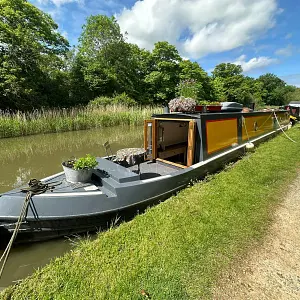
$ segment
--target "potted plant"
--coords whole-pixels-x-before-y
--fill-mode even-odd
[[[195,108],[196,111],[204,112],[221,111],[221,106],[220,102],[214,101],[216,102],[211,102],[203,100],[198,102]]]
[[[196,102],[194,99],[190,98],[186,98],[181,96],[181,97],[176,98],[172,99],[169,103],[169,108],[171,112],[194,112],[195,110]]]
[[[63,162],[62,165],[65,173],[66,179],[69,182],[75,183],[78,182],[86,182],[90,181],[93,171],[93,170],[98,164],[95,157],[89,154],[88,154],[84,157],[83,157],[76,159],[71,159]]]

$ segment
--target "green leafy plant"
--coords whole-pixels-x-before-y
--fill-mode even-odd
[[[96,157],[89,154],[87,154],[86,157],[83,157],[76,159],[74,164],[73,167],[75,170],[86,169],[91,169],[97,166],[97,164]]]
[[[137,102],[131,98],[124,92],[122,94],[118,94],[114,95],[113,102],[113,103],[117,104],[121,104],[129,106],[133,106],[137,104]]]
[[[205,100],[201,100],[196,103],[199,105],[220,105],[220,102],[216,101],[209,101]]]
[[[96,157],[89,154],[88,154],[84,157],[83,157],[76,159],[71,159],[63,162],[63,165],[67,167],[71,168],[75,170],[90,169],[95,168],[97,165]]]

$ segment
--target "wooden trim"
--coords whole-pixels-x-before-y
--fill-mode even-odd
[[[194,158],[195,142],[195,123],[194,121],[190,121],[189,123],[188,136],[188,142],[187,159],[187,167],[190,167],[193,163]]]
[[[147,137],[148,130],[148,126],[149,120],[144,120],[144,149],[147,150],[148,146],[148,135]]]
[[[155,118],[155,120],[170,121],[176,121],[180,122],[183,121],[189,122],[193,119],[187,119],[173,118]]]
[[[172,162],[159,158],[156,158],[156,160],[164,163],[172,165],[178,167],[183,168],[187,168],[187,166],[186,166]]]
[[[157,120],[152,120],[152,159],[156,159],[157,157],[157,145],[158,129],[158,125],[157,127],[158,123]]]

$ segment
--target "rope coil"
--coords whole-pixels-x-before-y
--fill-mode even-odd
[[[9,242],[2,255],[0,259],[0,265],[2,264],[0,271],[0,279],[2,275],[10,252],[10,251],[20,229],[21,225],[23,221],[26,217],[27,216],[28,208],[32,199],[32,196],[35,195],[41,194],[47,191],[48,190],[53,190],[55,186],[56,186],[62,183],[63,182],[49,184],[43,183],[39,180],[35,179],[31,179],[28,184],[28,188],[22,188],[21,191],[25,193],[26,191],[26,196],[23,203],[18,220],[17,220],[15,228]]]

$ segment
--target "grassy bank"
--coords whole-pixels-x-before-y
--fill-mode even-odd
[[[0,113],[0,138],[22,136],[43,133],[70,131],[87,129],[123,125],[142,125],[144,119],[150,118],[153,113],[160,113],[163,109],[150,107],[133,107],[129,108],[121,105],[112,105],[114,106],[98,107],[90,107],[67,109],[39,110],[33,112],[27,113],[18,112],[13,114],[4,112]]]
[[[9,288],[2,295],[2,299],[62,299],[147,299],[142,290],[146,291],[152,299],[206,299],[211,297],[211,289],[218,275],[236,256],[241,254],[256,240],[260,239],[266,231],[271,218],[271,212],[275,204],[279,202],[287,183],[295,177],[300,161],[300,128],[293,128],[288,134],[299,143],[292,143],[281,135],[262,145],[252,154],[245,157],[233,166],[227,168],[218,174],[211,176],[209,180],[196,184],[164,202],[148,210],[145,214],[137,216],[134,220],[102,234],[94,241],[82,241],[80,245],[65,256],[56,259],[14,288]]]

